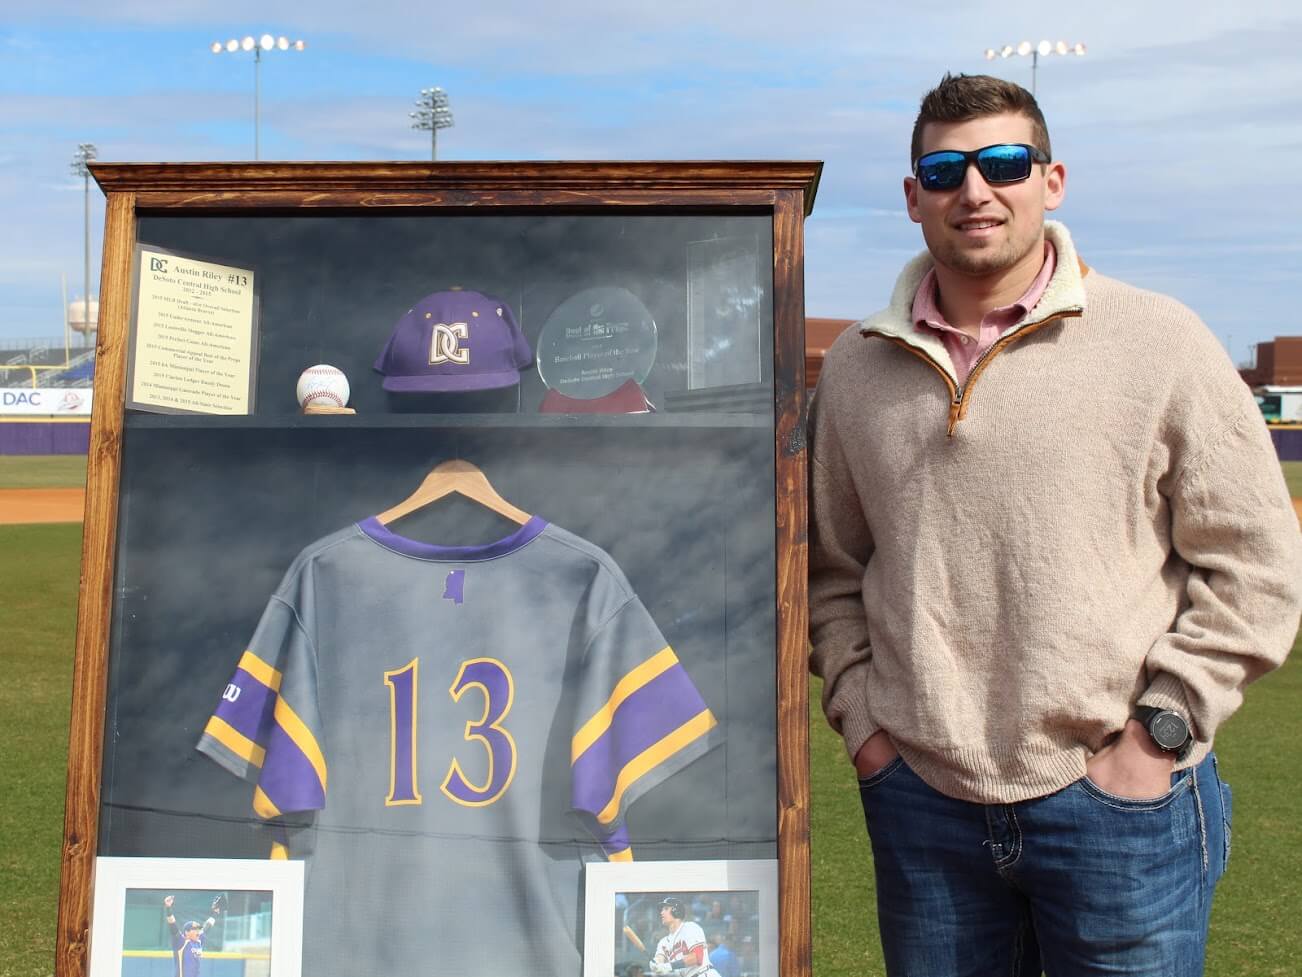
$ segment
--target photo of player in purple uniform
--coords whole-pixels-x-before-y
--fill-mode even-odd
[[[171,932],[172,949],[175,966],[173,972],[177,977],[199,977],[205,935],[214,925],[223,908],[221,895],[214,899],[211,908],[211,915],[202,923],[192,919],[178,926],[173,910],[175,897],[170,894],[163,899],[163,909],[165,920]]]
[[[207,859],[141,859],[116,861],[106,858],[106,876],[117,895],[100,901],[96,918],[122,919],[118,940],[99,944],[100,961],[89,970],[96,977],[300,977],[291,953],[283,964],[272,965],[272,929],[283,932],[282,946],[287,946],[297,925],[295,909],[276,912],[276,898],[295,902],[295,873],[266,875],[264,863],[231,862],[229,866]],[[133,872],[130,881],[146,882],[144,886],[131,885],[121,876],[121,871]],[[245,882],[266,887],[243,888]]]

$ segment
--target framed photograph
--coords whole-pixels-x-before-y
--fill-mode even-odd
[[[198,977],[205,974],[226,977],[301,977],[303,863],[299,861],[101,857],[96,860],[94,923],[90,969],[91,977]]]
[[[774,860],[720,860],[716,861],[673,861],[591,864],[586,871],[584,977],[650,977],[662,966],[682,977],[778,977],[778,862]]]

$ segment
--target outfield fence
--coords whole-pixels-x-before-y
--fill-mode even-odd
[[[270,970],[270,956],[265,953],[218,951],[203,953],[200,973],[207,977],[268,977]],[[166,950],[123,950],[121,977],[176,977],[177,968],[175,954]]]
[[[1302,425],[1280,425],[1271,427],[1271,437],[1280,461],[1302,461]]]
[[[0,455],[84,455],[88,452],[90,421],[88,417],[51,418],[46,417],[0,417]]]

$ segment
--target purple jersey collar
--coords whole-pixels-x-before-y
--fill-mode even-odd
[[[445,546],[419,541],[398,535],[380,523],[375,516],[358,522],[357,527],[369,538],[388,549],[405,555],[427,560],[450,562],[465,562],[491,560],[506,555],[524,546],[538,536],[549,525],[541,517],[533,516],[523,525],[508,536],[488,544],[477,546]]]

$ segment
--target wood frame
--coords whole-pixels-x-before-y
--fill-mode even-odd
[[[445,211],[511,208],[567,211],[748,209],[772,214],[776,456],[778,827],[781,974],[785,977],[811,977],[807,660],[805,382],[803,217],[811,213],[822,164],[809,162],[708,162],[478,163],[92,164],[91,172],[107,196],[97,373],[88,469],[55,966],[56,977],[84,977],[88,973],[93,877],[97,844],[123,426],[132,261],[138,213],[224,214],[301,208],[356,213],[395,208]]]

